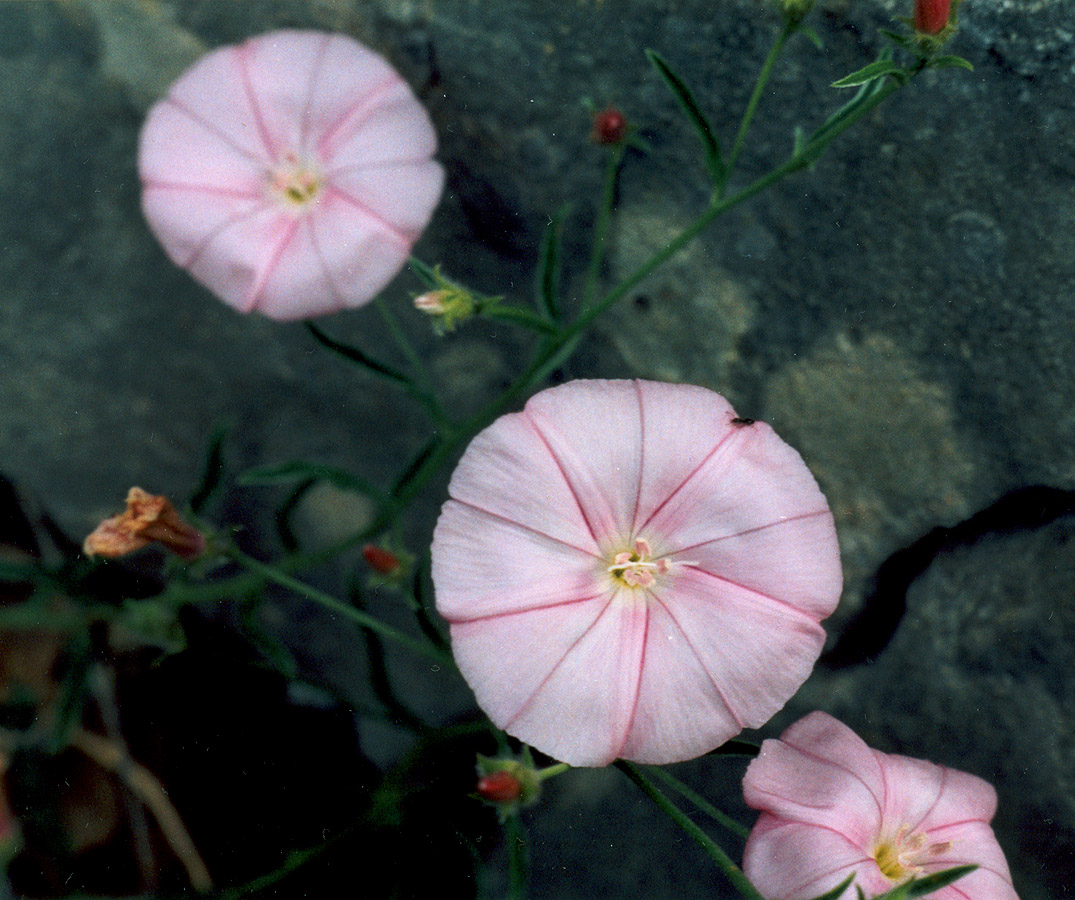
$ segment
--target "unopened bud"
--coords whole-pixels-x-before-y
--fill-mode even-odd
[[[402,565],[400,560],[395,554],[388,550],[372,544],[366,544],[362,549],[362,555],[369,566],[381,575],[393,575],[398,573]]]
[[[460,287],[450,286],[430,291],[415,298],[413,302],[417,309],[435,318],[435,329],[442,333],[452,331],[459,322],[471,317],[477,310],[477,300],[471,293]]]
[[[602,145],[618,145],[624,142],[627,135],[628,125],[626,117],[616,108],[609,106],[594,115],[590,138],[593,142]]]
[[[137,487],[132,487],[128,493],[125,511],[105,520],[85,539],[83,550],[88,556],[120,557],[153,543],[163,545],[188,561],[204,553],[206,545],[205,537],[200,531],[184,521],[166,497],[150,494]]]
[[[913,23],[915,30],[921,34],[933,36],[939,34],[949,24],[951,12],[951,0],[915,0],[913,16]]]
[[[513,803],[521,798],[523,791],[522,783],[513,775],[507,771],[500,770],[480,777],[477,783],[477,792],[480,797],[488,802],[499,804]]]

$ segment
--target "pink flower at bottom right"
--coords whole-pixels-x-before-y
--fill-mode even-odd
[[[744,872],[767,900],[807,900],[835,887],[851,873],[867,898],[874,898],[908,879],[971,863],[980,868],[928,896],[932,900],[1018,900],[1004,856],[989,825],[998,802],[994,788],[979,777],[925,761],[870,749],[849,727],[823,712],[813,712],[789,727],[779,739],[766,740],[743,778],[746,804],[762,812],[749,837],[744,852]]]

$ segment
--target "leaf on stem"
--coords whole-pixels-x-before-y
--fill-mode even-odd
[[[423,284],[427,289],[435,289],[441,285],[443,279],[439,277],[437,272],[432,268],[417,258],[412,256],[408,262],[409,266],[414,274]]]
[[[796,30],[810,41],[818,50],[823,50],[824,46],[821,38],[815,29],[809,26],[801,26]]]
[[[335,340],[327,335],[315,325],[308,321],[304,324],[315,339],[324,346],[339,355],[368,369],[381,376],[405,385],[412,387],[412,381],[406,374],[371,357],[358,348]]]
[[[930,894],[947,886],[978,868],[978,865],[963,865],[944,870],[921,878],[914,878],[875,898],[875,900],[910,900]]]
[[[943,55],[934,58],[929,61],[927,65],[928,68],[950,68],[954,67],[963,68],[973,72],[973,66],[968,60],[956,55]]]
[[[725,168],[718,142],[710,124],[702,112],[691,91],[661,56],[654,51],[647,49],[645,53],[650,62],[668,86],[690,120],[702,143],[706,166],[715,185],[722,183],[725,176]]]
[[[223,448],[229,428],[222,424],[215,427],[210,437],[203,468],[197,487],[191,496],[189,503],[191,510],[196,514],[200,514],[219,485],[224,471]]]
[[[757,757],[761,749],[759,745],[746,741],[732,739],[705,754],[707,756],[728,756],[753,758]]]
[[[840,88],[856,87],[887,76],[892,76],[902,79],[906,79],[906,71],[890,59],[881,58],[853,73],[832,83],[831,87]]]
[[[550,221],[543,234],[535,283],[535,299],[538,307],[549,319],[556,321],[559,317],[559,297],[561,273],[561,257],[563,225],[568,209],[565,204]]]
[[[311,463],[299,460],[277,464],[258,466],[247,470],[238,477],[237,482],[244,486],[253,486],[276,485],[306,480],[317,481],[326,481],[341,489],[365,495],[377,500],[382,499],[382,494],[374,485],[362,478],[340,468],[323,464]]]
[[[855,873],[852,873],[839,884],[835,887],[824,893],[812,898],[812,900],[838,900],[850,886],[854,880]]]

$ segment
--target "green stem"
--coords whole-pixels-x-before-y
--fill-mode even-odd
[[[441,425],[447,424],[448,418],[436,395],[433,379],[423,359],[409,340],[389,306],[379,295],[373,302],[392,338],[407,360],[415,377],[415,382],[411,383],[410,392],[427,410],[436,424]]]
[[[765,61],[759,74],[743,115],[734,143],[726,163],[723,182],[720,186],[719,194],[723,194],[724,188],[743,148],[750,127],[776,63],[787,42],[797,29],[798,25],[786,20],[784,25]]]
[[[541,781],[554,777],[567,771],[572,767],[566,763],[558,763],[536,771],[537,778]]]
[[[546,318],[521,307],[495,303],[481,310],[480,314],[483,318],[513,322],[545,335],[554,335],[558,333],[557,325]]]
[[[633,764],[621,759],[614,764],[622,771],[674,822],[710,856],[732,884],[746,900],[765,900],[740,869],[722,848],[718,845],[681,810],[677,807]]]
[[[528,864],[524,830],[517,814],[508,816],[504,824],[505,837],[509,859],[509,885],[508,896],[509,900],[524,900],[527,891],[528,875]]]
[[[663,782],[704,813],[728,830],[742,838],[746,838],[749,833],[749,829],[711,804],[695,791],[675,778],[665,768],[655,767],[647,767],[647,771]]]
[[[625,150],[624,145],[617,145],[609,149],[606,161],[601,201],[595,221],[591,253],[582,295],[582,308],[586,308],[592,301],[595,295],[605,249],[605,244],[611,220],[615,196],[615,187],[618,174]]]
[[[435,661],[440,664],[450,666],[454,665],[452,657],[439,649],[416,639],[368,614],[324,592],[310,586],[271,566],[261,562],[236,549],[231,549],[228,555],[237,562],[267,580],[278,584],[309,600],[314,602],[398,644]]]

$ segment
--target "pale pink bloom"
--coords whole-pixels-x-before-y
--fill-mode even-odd
[[[654,764],[693,758],[770,718],[808,677],[825,638],[819,620],[832,613],[841,590],[841,569],[832,515],[802,458],[763,424],[740,420],[724,398],[704,388],[642,381],[577,381],[536,394],[521,413],[505,415],[476,437],[458,464],[434,535],[432,559],[438,611],[450,622],[454,657],[482,707],[496,725],[547,754],[576,766],[602,766],[620,757]]]
[[[988,824],[996,811],[997,795],[989,784],[978,777],[921,760],[882,753],[868,747],[851,729],[825,713],[815,711],[787,729],[779,740],[765,740],[758,758],[748,767],[743,784],[747,804],[763,812],[749,837],[744,853],[744,872],[768,900],[807,900],[835,887],[851,873],[867,897],[874,897],[915,876],[926,875],[960,865],[974,864],[980,867],[949,886],[927,895],[934,900],[1017,900],[1005,858]]]
[[[366,303],[396,275],[432,214],[443,185],[443,169],[432,159],[437,140],[427,113],[398,73],[379,55],[344,35],[303,31],[278,31],[209,53],[173,84],[167,96],[152,108],[142,132],[139,151],[144,214],[170,258],[227,303],[244,313],[255,309],[277,320],[304,318]]]

